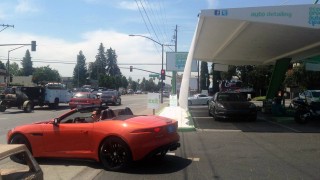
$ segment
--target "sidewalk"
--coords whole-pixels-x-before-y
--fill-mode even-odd
[[[189,112],[185,110],[180,107],[164,107],[160,113],[158,114],[161,116],[166,117],[177,120],[178,122],[178,131],[195,131],[195,128],[193,123],[192,118],[189,113]]]

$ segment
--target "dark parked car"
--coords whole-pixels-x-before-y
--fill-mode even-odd
[[[248,101],[245,96],[244,94],[235,92],[219,92],[214,95],[214,96],[210,101],[208,107],[209,115],[214,117],[215,120],[226,119],[247,119],[253,121],[257,120],[257,109],[254,103]]]
[[[112,91],[103,91],[101,95],[100,96],[101,101],[107,105],[107,104],[112,103],[114,105],[121,105],[121,95],[118,91],[114,90]]]

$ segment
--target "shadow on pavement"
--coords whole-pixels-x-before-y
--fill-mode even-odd
[[[315,120],[303,125],[295,122],[293,117],[276,117],[269,114],[265,114],[261,112],[258,112],[258,117],[257,121],[252,122],[244,120],[239,117],[239,119],[233,120],[225,120],[215,121],[213,117],[209,116],[207,106],[197,106],[195,107],[189,107],[189,111],[192,118],[194,122],[196,128],[201,130],[218,131],[231,131],[254,132],[259,132],[282,133],[320,133],[320,121]]]

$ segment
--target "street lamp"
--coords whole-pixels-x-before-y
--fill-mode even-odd
[[[176,46],[174,45],[170,45],[161,43],[149,37],[142,35],[137,35],[131,34],[128,36],[137,36],[145,38],[150,40],[156,43],[161,46],[162,50],[162,62],[161,73],[164,69],[163,68],[164,63],[163,65],[163,60],[164,46]],[[161,89],[161,103],[163,103],[163,80],[161,77],[161,87],[160,85]]]

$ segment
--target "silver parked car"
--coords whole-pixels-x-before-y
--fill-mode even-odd
[[[205,94],[196,94],[191,97],[188,97],[188,103],[189,107],[191,105],[207,105],[212,98],[212,96],[209,96]]]

